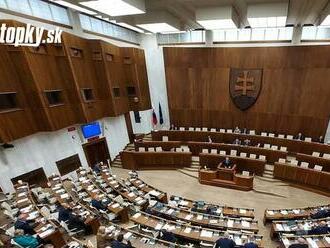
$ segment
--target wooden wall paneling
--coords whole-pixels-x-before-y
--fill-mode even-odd
[[[199,125],[222,128],[245,127],[259,131],[269,131],[279,133],[287,133],[296,134],[302,131],[306,136],[317,137],[325,134],[330,114],[330,106],[326,102],[330,95],[330,84],[326,83],[325,79],[329,78],[330,68],[330,60],[326,53],[330,50],[330,46],[303,46],[301,47],[223,48],[163,48],[164,55],[168,97],[171,122],[179,126],[188,126]],[[231,68],[252,69],[263,69],[263,79],[261,92],[259,98],[253,106],[244,112],[236,108],[230,97],[229,90],[229,73]]]

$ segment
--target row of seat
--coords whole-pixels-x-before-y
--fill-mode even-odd
[[[290,161],[285,160],[287,159],[280,158],[279,161],[279,163],[292,165],[293,166],[299,166],[303,168],[309,168],[309,164],[308,162],[300,161],[294,159]],[[318,165],[314,165],[313,169],[317,171],[322,171],[323,167],[323,166]]]
[[[209,153],[209,149],[202,149],[202,153],[207,153],[225,155],[234,156],[238,156],[243,158],[247,158],[248,157],[252,159],[257,159],[257,155],[255,154],[249,154],[249,157],[247,153],[241,152],[238,154],[237,150],[230,150],[230,153],[228,154],[223,150],[218,151],[217,149],[211,149]],[[266,156],[262,155],[259,155],[258,158],[260,160],[266,160]]]

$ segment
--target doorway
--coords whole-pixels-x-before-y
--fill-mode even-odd
[[[127,130],[129,138],[130,143],[133,143],[135,138],[135,136],[133,130],[132,124],[130,116],[130,115],[129,111],[128,113],[125,113],[125,123],[126,121]]]
[[[101,162],[106,163],[108,159],[111,160],[110,156],[109,151],[105,137],[83,144],[83,149],[88,163],[90,167],[92,167],[97,163]]]

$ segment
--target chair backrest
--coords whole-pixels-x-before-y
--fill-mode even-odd
[[[247,157],[247,153],[243,152],[241,152],[240,155],[240,157]]]
[[[257,155],[252,153],[248,156],[251,157],[249,158],[256,159],[257,156],[255,156]]]
[[[210,131],[212,132],[216,132],[216,129],[215,128],[211,128]]]
[[[313,151],[312,156],[319,157],[320,155],[320,153],[318,152],[314,152]]]
[[[208,131],[208,128],[204,127],[203,126],[202,131]]]
[[[211,154],[217,154],[217,149],[211,149]]]
[[[281,134],[280,135],[279,133],[278,138],[285,138],[285,135]]]
[[[156,152],[161,152],[162,151],[162,147],[156,147]]]
[[[168,136],[162,136],[162,141],[168,141],[168,139],[169,141]]]
[[[265,132],[261,132],[261,136],[267,136],[267,133]]]
[[[279,158],[279,163],[286,163],[286,159],[282,158]]]
[[[326,153],[324,153],[323,156],[323,158],[330,159],[330,154]]]
[[[140,152],[145,152],[146,151],[145,147],[139,147],[138,150]]]
[[[250,175],[249,171],[242,171],[242,175],[245,176],[249,176]]]
[[[225,133],[225,129],[220,129],[219,132],[221,133]]]
[[[322,171],[323,167],[318,165],[315,165],[314,168],[314,170],[321,171]]]
[[[201,131],[201,128],[200,127],[196,127],[195,130],[196,131]]]
[[[153,147],[148,147],[148,152],[155,152],[155,148]]]
[[[209,150],[207,149],[202,149],[202,153],[209,153]]]
[[[184,131],[186,129],[183,127],[179,127],[180,132],[181,131]]]
[[[262,155],[259,155],[259,160],[266,160],[266,156]]]
[[[275,134],[273,133],[269,133],[269,135],[267,136],[271,137],[275,137]]]
[[[237,150],[231,150],[230,153],[231,156],[236,156],[237,154]]]
[[[264,144],[264,148],[271,148],[271,145],[269,144]]]
[[[273,145],[272,144],[271,149],[276,150],[278,149],[278,146],[277,145]]]
[[[220,155],[226,155],[226,151],[222,150],[220,150]]]
[[[255,135],[255,130],[250,130],[249,133],[251,135]]]
[[[308,168],[309,164],[310,163],[305,162],[301,162],[301,167],[304,168]]]
[[[293,139],[293,135],[287,135],[287,139],[291,139],[292,140]]]
[[[310,142],[312,141],[312,138],[310,137],[305,137],[305,141]]]
[[[296,160],[291,160],[290,164],[291,163],[293,165],[298,165],[298,161]]]
[[[232,133],[234,131],[231,129],[227,129],[227,133]]]
[[[190,131],[194,131],[194,128],[193,127],[189,127],[188,130]]]
[[[181,147],[177,147],[176,149],[175,147],[175,152],[182,152],[182,148]]]
[[[287,151],[287,147],[285,147],[281,146],[280,149],[282,151]]]

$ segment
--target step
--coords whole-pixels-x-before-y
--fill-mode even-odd
[[[271,175],[275,174],[272,172],[274,171],[264,171],[264,174]]]
[[[185,167],[182,169],[189,171],[198,172],[199,170],[199,168],[198,168]]]
[[[273,175],[267,174],[263,174],[264,179],[265,178],[268,178],[273,179],[274,178]]]

